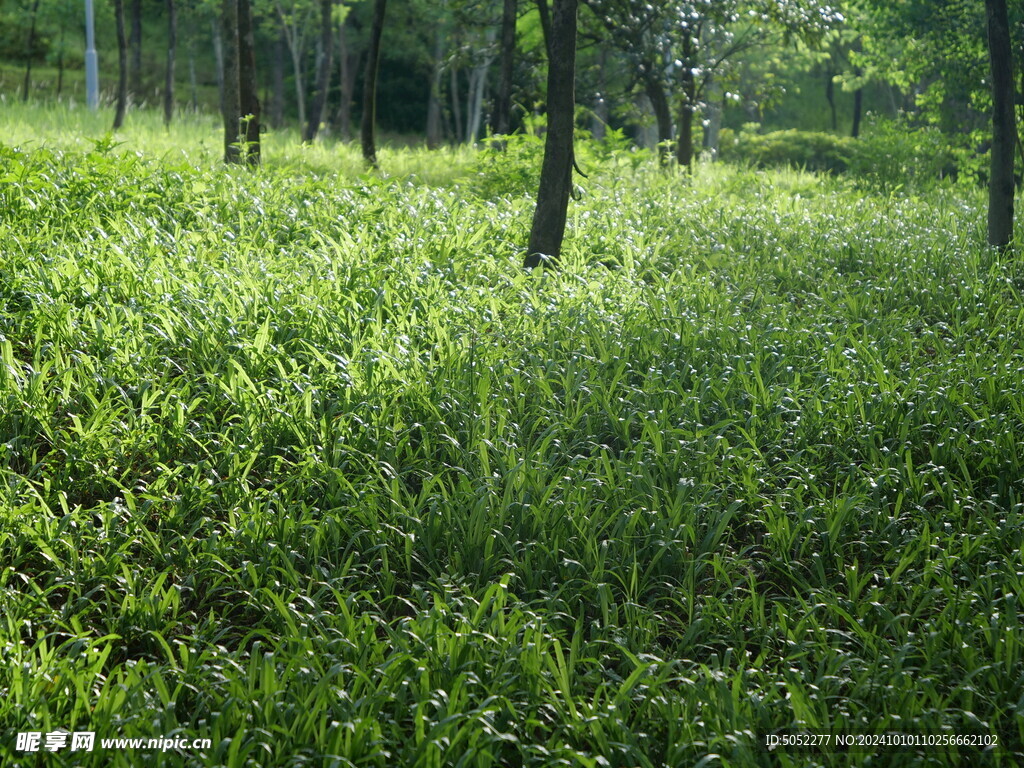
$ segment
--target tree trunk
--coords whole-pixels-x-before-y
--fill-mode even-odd
[[[213,49],[215,64],[219,109],[223,115],[226,106],[225,99],[225,85],[224,81],[225,67],[226,63],[224,57],[221,25],[218,18],[214,17],[211,21],[211,25]]]
[[[855,139],[859,137],[863,108],[863,88],[857,88],[854,93],[854,98],[853,121],[851,131],[851,137]]]
[[[168,22],[168,39],[165,86],[164,93],[164,124],[169,126],[173,117],[175,92],[175,67],[177,23],[175,0],[167,0]]]
[[[340,100],[334,122],[338,131],[346,142],[352,139],[351,113],[355,83],[355,73],[358,68],[358,57],[353,57],[348,44],[348,15],[339,28],[339,60]]]
[[[826,70],[825,95],[830,109],[831,123],[833,132],[838,132],[838,123],[837,110],[835,100],[835,92],[834,81],[835,73],[831,66]]]
[[[439,24],[435,30],[435,36],[433,56],[433,72],[427,110],[427,145],[429,149],[436,149],[441,145],[442,127],[441,100],[441,82],[445,41],[445,31],[443,25]]]
[[[281,31],[287,42],[292,61],[296,94],[296,104],[298,113],[299,129],[303,130],[306,123],[305,82],[302,63],[303,47],[303,41],[288,27],[283,9],[278,4],[278,9],[281,25]]]
[[[239,132],[241,112],[239,85],[239,24],[237,0],[222,0],[220,25],[223,39],[223,56],[224,68],[223,72],[224,88],[223,96],[224,158],[225,162],[231,164],[241,163],[240,138]]]
[[[606,136],[606,131],[609,119],[609,107],[607,99],[607,49],[603,46],[599,49],[597,69],[597,81],[598,91],[595,97],[591,122],[591,134],[593,138],[602,142]]]
[[[64,55],[65,27],[68,11],[67,5],[65,5],[64,14],[62,14],[60,25],[60,34],[58,46],[58,51],[57,66],[58,72],[56,90],[56,96],[59,98],[62,92],[64,69]]]
[[[279,32],[273,48],[273,55],[271,61],[271,91],[269,103],[270,123],[275,129],[279,129],[283,126],[284,118],[284,60],[287,43],[282,32]]]
[[[129,43],[131,55],[129,73],[129,91],[134,103],[142,101],[142,94],[141,79],[142,71],[141,58],[142,18],[141,0],[132,0],[131,13],[131,27]]]
[[[492,134],[497,135],[508,135],[511,131],[511,116],[514,60],[516,41],[517,0],[504,0],[501,27],[499,83],[492,119]]]
[[[539,15],[545,47],[545,51],[550,59],[550,50],[552,42],[552,35],[550,13],[548,0],[535,0]]]
[[[684,32],[682,44],[683,54],[683,66],[681,72],[682,99],[680,109],[677,145],[677,161],[680,166],[692,171],[694,153],[693,144],[693,124],[696,105],[696,81],[693,70],[696,65],[697,44],[692,35]]]
[[[124,13],[123,0],[114,0],[115,9],[116,31],[118,47],[119,73],[116,102],[115,116],[113,124],[113,131],[121,128],[124,122],[127,105],[127,92],[128,82],[127,77],[128,55]]]
[[[380,45],[386,9],[386,0],[374,0],[373,15],[364,80],[363,109],[361,120],[361,142],[363,158],[373,168],[378,168],[375,137],[376,87],[380,50]]]
[[[705,129],[703,134],[702,145],[711,161],[718,160],[721,127],[725,101],[722,89],[714,78],[708,78],[705,86],[706,102],[708,115]]]
[[[469,84],[467,92],[467,109],[466,144],[472,144],[478,139],[483,122],[483,109],[487,84],[487,76],[493,61],[493,56],[487,56],[481,63],[470,71]],[[492,28],[486,31],[486,45],[489,50],[494,41],[495,32]]]
[[[260,129],[261,110],[258,95],[258,83],[255,57],[254,32],[250,0],[237,0],[238,34],[237,38],[238,52],[238,97],[240,122],[238,132],[244,142],[244,158],[248,165],[254,167],[259,165],[261,160]]]
[[[672,138],[672,129],[671,116],[668,101],[662,83],[653,74],[653,66],[647,68],[648,74],[644,82],[645,92],[650,102],[656,119],[658,138],[658,156],[660,164],[665,166],[668,162],[670,145]]]
[[[31,20],[30,29],[26,46],[26,68],[24,79],[22,101],[28,101],[30,87],[32,62],[34,55],[36,28],[36,22],[40,0],[35,0],[31,12]]]
[[[1014,99],[1011,42],[1006,0],[985,0],[993,101],[993,125],[989,190],[988,229],[988,241],[990,245],[1003,248],[1009,244],[1013,236],[1014,159],[1016,140],[1014,117]]]
[[[453,135],[456,143],[461,143],[462,137],[461,104],[460,99],[458,77],[458,70],[454,65],[450,69],[450,95],[452,110],[452,120],[454,124]]]
[[[195,54],[195,47],[196,29],[194,17],[195,9],[190,7],[185,15],[186,21],[186,33],[188,41],[187,49],[190,92],[190,99],[193,113],[198,113],[198,93]]]
[[[331,19],[333,0],[321,0],[320,4],[321,16],[321,38],[317,70],[316,93],[305,129],[304,141],[311,142],[315,139],[319,130],[327,99],[332,64],[333,36],[333,30]]]
[[[524,267],[531,269],[540,265],[551,266],[560,256],[572,183],[575,92],[575,68],[577,17],[577,0],[555,0],[551,23],[547,88],[547,117],[548,127],[536,207]]]

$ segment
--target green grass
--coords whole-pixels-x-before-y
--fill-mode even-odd
[[[145,114],[111,142],[100,127],[54,112],[55,131],[27,132],[28,110],[0,116],[9,145],[0,151],[0,649],[0,765],[507,766],[1016,765],[1024,758],[1024,561],[1024,355],[1020,257],[984,248],[982,195],[959,187],[871,197],[846,180],[701,166],[695,180],[657,171],[646,156],[579,150],[590,179],[572,210],[564,266],[555,274],[524,274],[519,266],[532,212],[526,150],[508,163],[399,149],[381,158],[388,178],[363,174],[350,148],[270,146],[260,172],[220,168],[216,130],[197,121],[166,134]],[[999,749],[762,750],[766,735],[808,731],[836,734],[996,735]],[[16,753],[15,732],[62,728],[113,736],[212,738],[209,751]]]

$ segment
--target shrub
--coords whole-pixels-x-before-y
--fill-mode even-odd
[[[968,162],[970,153],[966,147],[958,147],[945,135],[932,127],[913,127],[893,121],[870,119],[866,121],[864,134],[858,139],[826,133],[790,130],[759,134],[744,129],[738,133],[723,130],[720,154],[724,160],[752,165],[759,168],[794,167],[816,172],[847,173],[883,190],[892,190],[902,186],[926,184],[945,178],[955,178],[959,167]]]

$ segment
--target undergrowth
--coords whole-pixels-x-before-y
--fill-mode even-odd
[[[1022,495],[1024,424],[1021,271],[1017,258],[984,249],[980,195],[939,185],[915,195],[865,195],[843,179],[701,166],[695,179],[661,172],[641,156],[587,150],[582,200],[572,203],[566,255],[558,272],[526,274],[519,268],[533,204],[517,167],[503,183],[499,161],[460,165],[408,150],[407,171],[382,179],[320,157],[320,170],[284,160],[254,173],[219,168],[214,155],[150,151],[126,134],[106,140],[34,143],[0,150],[0,649],[0,763],[7,765],[497,766],[1016,765],[1024,758]],[[793,732],[996,736],[998,749],[764,750],[765,737]],[[17,753],[13,733],[62,729],[107,736],[210,737],[212,748],[191,752]]]

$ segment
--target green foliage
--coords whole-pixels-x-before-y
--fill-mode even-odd
[[[906,125],[878,119],[871,119],[866,122],[864,134],[858,139],[826,133],[794,130],[778,131],[762,134],[747,130],[737,133],[723,129],[720,151],[721,158],[726,161],[744,163],[761,168],[789,167],[836,174],[848,174],[884,190],[891,190],[904,186],[917,186],[956,177],[962,166],[969,171],[976,171],[979,160],[974,159],[967,148],[951,145],[949,137],[930,127],[912,128]]]
[[[133,766],[609,766],[1015,766],[1024,761],[1024,613],[1020,608],[1024,538],[1024,368],[1021,258],[983,247],[983,195],[967,186],[878,195],[823,175],[699,165],[692,177],[594,151],[586,157],[586,195],[572,207],[563,270],[527,275],[520,267],[531,203],[496,186],[488,198],[463,155],[391,152],[380,159],[420,179],[364,176],[343,151],[275,148],[254,174],[222,167],[216,150],[195,150],[202,127],[130,126],[115,139],[18,110],[0,115],[3,132],[49,143],[0,148],[0,556],[0,765]],[[994,735],[1000,748],[906,748],[893,751],[763,751],[765,735],[796,732]],[[210,749],[156,754],[138,750],[26,755],[14,751],[14,731],[95,730],[98,736],[211,738]]]

